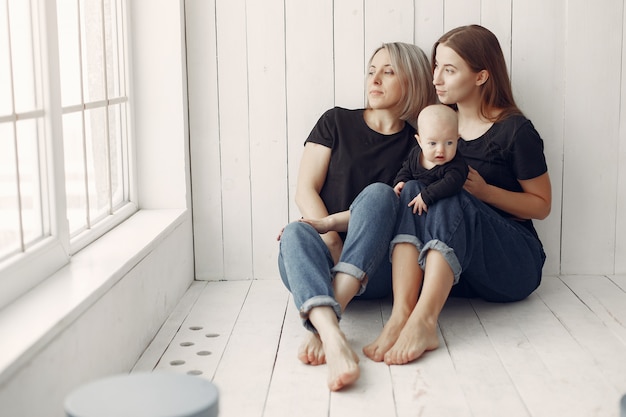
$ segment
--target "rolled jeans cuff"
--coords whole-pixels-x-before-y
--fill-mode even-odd
[[[356,296],[358,296],[364,293],[367,286],[367,281],[363,279],[366,277],[366,273],[359,268],[351,264],[343,262],[339,262],[330,270],[334,275],[339,272],[347,274],[357,279],[360,283],[360,288]]]
[[[318,307],[327,306],[333,308],[338,320],[340,322],[342,313],[340,304],[332,297],[325,295],[321,295],[319,296],[315,296],[305,301],[300,308],[299,311],[300,316],[303,322],[304,327],[313,332],[317,334],[317,331],[312,324],[309,319],[309,313],[313,308]]]
[[[423,271],[425,269],[426,257],[428,250],[434,249],[441,253],[453,272],[454,278],[453,285],[458,284],[462,270],[460,263],[453,249],[443,242],[439,240],[435,239],[428,242],[424,245],[418,238],[412,235],[399,234],[390,242],[390,258],[395,244],[402,243],[409,243],[415,245],[419,253],[418,262]]]
[[[389,248],[389,261],[392,262],[392,253],[395,245],[399,243],[409,243],[414,245],[421,254],[423,244],[416,236],[408,234],[398,234],[391,240]]]

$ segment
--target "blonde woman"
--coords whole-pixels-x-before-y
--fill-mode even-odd
[[[328,364],[328,388],[335,391],[355,382],[359,376],[358,357],[349,345],[339,325],[343,311],[353,297],[385,297],[391,291],[391,269],[388,259],[388,250],[394,227],[399,200],[390,187],[397,172],[415,143],[415,129],[408,121],[414,122],[422,108],[436,102],[429,60],[420,48],[406,43],[386,43],[376,50],[369,61],[366,83],[367,104],[365,109],[350,110],[336,107],[327,111],[319,120],[306,140],[297,181],[296,202],[305,221],[291,222],[280,234],[279,268],[282,280],[292,294],[304,325],[310,332],[297,354],[302,363],[313,365]]]

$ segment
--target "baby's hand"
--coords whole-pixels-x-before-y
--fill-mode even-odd
[[[400,194],[405,184],[405,182],[401,181],[394,186],[394,191],[397,196],[400,196]]]
[[[420,192],[408,205],[409,207],[413,206],[413,213],[416,214],[420,215],[424,212],[425,214],[427,211],[427,206],[424,202],[422,198]]]

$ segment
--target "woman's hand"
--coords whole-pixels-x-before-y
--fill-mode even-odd
[[[463,188],[471,194],[483,201],[487,200],[486,199],[486,194],[488,189],[488,185],[481,175],[473,168],[469,165],[469,172]]]
[[[302,218],[298,221],[311,225],[319,234],[325,234],[331,231],[342,232],[346,232],[348,227],[350,216],[349,210],[332,214],[318,219],[308,218]]]
[[[329,217],[325,217],[320,219],[307,219],[303,218],[298,221],[311,225],[319,234],[324,234],[331,230],[331,226],[330,222]]]
[[[547,172],[535,178],[524,180],[518,180],[523,191],[519,192],[510,191],[488,184],[478,172],[469,166],[469,173],[463,188],[482,201],[509,213],[519,219],[545,219],[551,211],[551,185],[549,176]]]
[[[315,219],[301,218],[299,221],[310,225],[318,232],[330,251],[335,263],[338,262],[343,246],[343,242],[338,233],[347,231],[350,215],[350,211],[344,211],[323,217],[319,219]]]

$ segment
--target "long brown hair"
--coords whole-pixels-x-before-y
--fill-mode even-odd
[[[489,75],[488,79],[481,87],[481,115],[492,122],[498,122],[513,114],[523,114],[515,103],[503,53],[497,38],[490,30],[478,25],[469,25],[453,29],[444,34],[433,46],[431,63],[434,71],[436,50],[437,46],[441,44],[451,48],[467,63],[471,70],[477,73],[483,70],[487,71]]]

